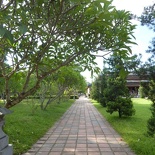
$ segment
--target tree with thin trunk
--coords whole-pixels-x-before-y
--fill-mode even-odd
[[[55,73],[55,75],[54,76],[50,76],[42,81],[40,89],[37,91],[37,95],[38,93],[42,111],[43,110],[45,110],[49,104],[56,100],[58,100],[58,103],[60,103],[61,96],[63,96],[65,91],[67,92],[68,91],[71,89],[82,90],[86,87],[86,82],[82,75],[80,73],[80,67],[70,66],[65,67],[67,66],[60,68],[59,72]]]
[[[9,1],[1,0],[0,3],[0,79],[4,80],[4,91],[6,98],[5,108],[9,108],[19,103],[28,96],[34,94],[39,87],[42,80],[58,71],[62,67],[73,63],[81,66],[85,69],[96,71],[99,68],[95,68],[95,55],[100,49],[103,53],[103,57],[107,52],[112,52],[119,56],[121,52],[127,55],[131,52],[130,45],[135,43],[132,40],[135,27],[130,21],[130,13],[123,10],[118,10],[113,6],[111,5],[111,1],[105,0],[106,1],[94,0],[84,0],[82,1],[76,0],[9,0]],[[10,81],[17,72],[25,72],[26,74],[25,79],[18,94],[15,98],[11,99]],[[31,80],[34,75],[36,80],[32,85]]]

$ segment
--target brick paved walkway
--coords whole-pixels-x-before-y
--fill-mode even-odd
[[[99,113],[96,109],[89,101],[87,98],[82,97],[76,101],[71,107],[55,125],[55,126],[50,129],[41,139],[37,141],[37,143],[33,145],[31,149],[23,155],[135,155],[128,146],[122,139],[118,134],[109,124]]]

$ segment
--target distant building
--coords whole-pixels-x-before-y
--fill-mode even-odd
[[[128,84],[126,84],[129,89],[131,95],[137,97],[139,96],[138,91],[139,88],[141,83],[143,82],[147,83],[150,81],[146,79],[148,78],[144,77],[146,78],[140,78],[138,75],[131,73],[127,76],[127,81],[126,79],[127,83]]]
[[[149,79],[148,81],[146,77],[140,78],[137,74],[131,73],[129,74],[128,75],[126,79],[126,83],[127,81],[126,85],[128,88],[131,96],[135,97],[139,97],[139,95],[138,91],[140,86],[142,82],[147,83],[149,83]],[[89,97],[90,97],[91,89],[91,85],[89,82],[87,85],[86,92],[86,96]]]

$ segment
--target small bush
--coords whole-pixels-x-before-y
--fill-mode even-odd
[[[119,113],[119,117],[126,116],[131,116],[135,114],[135,110],[133,109],[133,105],[131,99],[129,98],[125,98],[119,97],[114,101],[109,101],[107,104],[107,112],[109,112],[111,114],[116,111]]]
[[[153,137],[155,137],[155,81],[151,81],[149,86],[150,86],[149,94],[149,98],[152,102],[151,109],[150,107],[151,112],[151,116],[149,120],[148,121],[148,126],[147,124],[148,130],[148,134]]]
[[[108,106],[107,105],[107,102],[105,97],[101,97],[99,103],[100,101],[100,104],[104,107]]]

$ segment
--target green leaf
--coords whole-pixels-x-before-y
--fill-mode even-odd
[[[125,79],[128,74],[128,72],[124,69],[126,68],[122,67],[119,73],[120,77],[124,79],[124,77]]]
[[[22,0],[17,0],[17,2],[22,3],[24,1]]]
[[[38,5],[43,5],[41,4],[45,1],[43,0],[37,0]]]
[[[2,38],[7,30],[5,28],[4,29],[2,25],[0,25],[0,35]]]
[[[132,51],[130,47],[128,46],[125,47],[132,55]]]
[[[27,31],[27,26],[25,25],[20,25],[19,28],[19,32],[20,30],[21,34],[25,34]]]
[[[0,26],[0,36],[6,38],[12,46],[13,43],[13,36],[10,31],[9,31],[1,25]]]
[[[13,36],[10,31],[6,30],[5,34],[4,35],[5,38],[8,39],[9,43],[12,45],[14,43],[13,38]]]
[[[75,3],[79,4],[83,1],[81,0],[71,0],[72,3],[77,4]]]

